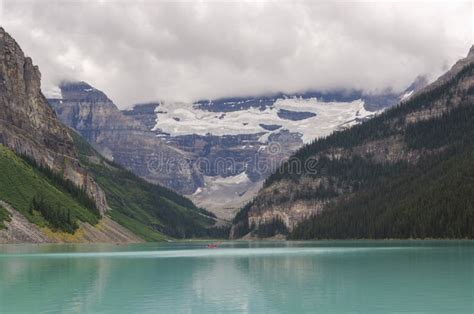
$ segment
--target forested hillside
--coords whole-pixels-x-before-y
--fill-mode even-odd
[[[78,221],[87,222],[93,225],[97,224],[100,218],[100,214],[93,200],[87,196],[86,192],[47,168],[41,167],[29,158],[16,156],[14,152],[0,144],[0,169],[1,173],[0,180],[0,199],[11,205],[30,221],[41,227],[48,227],[52,230],[73,233],[78,227]],[[4,222],[9,220],[10,214],[3,207],[0,211],[0,229]]]
[[[243,209],[234,221],[233,236],[238,237],[252,231],[256,235],[272,236],[277,233],[291,232],[290,238],[428,238],[457,238],[474,237],[474,199],[474,53],[472,48],[467,58],[458,62],[451,71],[407,101],[362,124],[317,140],[301,149],[273,175],[266,181],[257,198]],[[301,165],[312,165],[309,170]],[[273,221],[283,221],[284,225],[277,223]]]

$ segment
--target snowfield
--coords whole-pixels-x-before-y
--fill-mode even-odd
[[[322,102],[315,98],[300,98],[277,99],[272,106],[268,107],[264,110],[254,108],[230,112],[212,112],[196,108],[194,104],[178,103],[162,103],[156,108],[157,120],[153,130],[167,133],[173,136],[194,134],[201,135],[211,134],[219,136],[226,135],[251,134],[262,133],[260,140],[264,143],[271,133],[277,133],[285,129],[293,133],[300,133],[303,141],[307,143],[318,137],[325,136],[338,129],[356,124],[358,119],[363,119],[374,115],[374,112],[367,111],[364,107],[364,101],[360,100],[349,102]],[[296,112],[304,112],[316,114],[316,116],[296,121],[285,119],[278,116],[279,110],[286,110]],[[281,125],[282,127],[271,132],[260,125]]]

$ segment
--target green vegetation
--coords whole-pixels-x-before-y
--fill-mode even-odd
[[[251,201],[242,208],[237,214],[233,221],[234,228],[233,232],[233,236],[237,238],[241,237],[251,232],[253,236],[260,238],[272,237],[279,234],[284,235],[288,235],[289,231],[284,223],[281,219],[275,219],[270,222],[256,226],[252,225],[249,226],[248,221],[249,221],[248,216],[249,211],[253,205],[253,202]]]
[[[65,208],[60,205],[62,204],[52,204],[47,202],[43,197],[39,196],[35,196],[32,201],[29,211],[33,216],[34,211],[38,211],[45,219],[49,223],[53,230],[58,230],[70,233],[74,233],[78,228],[77,222],[72,219],[70,209]]]
[[[250,228],[248,221],[249,221],[249,212],[253,205],[253,201],[252,201],[248,203],[238,211],[232,222],[234,230],[233,233],[234,238],[238,238],[242,237],[251,231]]]
[[[63,176],[55,172],[49,168],[38,164],[33,160],[26,156],[21,156],[29,165],[40,172],[45,175],[49,182],[63,191],[63,192],[68,194],[84,207],[88,209],[98,217],[96,218],[100,218],[101,214],[95,202],[92,198],[88,196],[86,191],[83,189],[78,187],[72,182],[63,178]]]
[[[334,147],[349,149],[368,141],[382,139],[402,133],[411,147],[422,146],[428,143],[423,142],[420,136],[429,142],[440,141],[447,143],[455,139],[459,142],[459,136],[471,143],[474,139],[468,136],[472,131],[472,116],[473,108],[469,106],[463,106],[454,110],[448,115],[442,116],[443,122],[450,119],[449,124],[436,126],[438,119],[434,119],[424,122],[413,124],[405,130],[405,118],[407,114],[430,107],[435,102],[443,98],[449,99],[452,95],[450,88],[456,87],[460,80],[474,75],[474,64],[467,66],[456,76],[446,83],[440,86],[396,106],[377,116],[363,123],[342,131],[336,132],[326,137],[317,139],[297,151],[289,162],[285,163],[265,181],[264,186],[266,187],[277,181],[290,178],[296,180],[302,175],[306,175],[303,168],[303,173],[294,169],[291,160],[299,160],[301,165],[318,153]],[[448,127],[459,122],[464,126],[457,129],[457,133]],[[468,90],[468,95],[474,94],[474,90]],[[461,133],[466,129],[470,130],[468,134]]]
[[[373,171],[381,165],[368,161],[368,168],[347,164],[344,168],[344,173],[335,174],[338,179],[353,187],[353,193],[330,205],[328,209],[321,214],[299,225],[290,236],[294,239],[325,238],[474,238],[474,105],[471,100],[466,99],[457,107],[438,117],[408,125],[405,129],[394,128],[403,138],[408,147],[413,150],[432,152],[424,154],[413,166],[406,163],[384,165],[384,171]],[[394,112],[407,112],[414,109],[409,106],[420,107],[439,98],[449,99],[452,95],[445,85],[422,97],[412,100],[410,104],[398,107],[385,115],[394,117]],[[473,67],[469,66],[460,75],[472,75]],[[316,153],[309,146],[305,151]],[[391,128],[388,123],[384,129],[393,129]],[[353,172],[360,173],[362,177],[353,174]],[[457,83],[459,77],[451,80]],[[472,88],[468,95],[474,94]]]
[[[214,213],[209,211],[204,208],[199,208],[199,210],[203,215],[208,216],[213,218],[217,218],[217,217]]]
[[[161,241],[168,237],[181,238],[208,237],[227,237],[229,228],[213,228],[214,217],[204,209],[198,208],[188,199],[160,186],[148,183],[118,165],[103,158],[86,142],[76,134],[71,131],[79,153],[82,165],[86,167],[106,193],[108,203],[111,208],[110,217],[147,241]],[[31,159],[23,156],[18,156],[6,147],[0,145],[0,199],[10,204],[30,221],[42,227],[46,226],[55,231],[73,233],[78,227],[78,220],[95,225],[100,220],[100,214],[94,201],[87,196],[86,192],[50,169],[39,165]],[[0,229],[5,227],[4,222],[9,220],[10,214],[4,209],[0,207]]]
[[[474,238],[474,149],[459,155],[455,155],[451,157],[441,156],[432,160],[423,160],[419,168],[404,172],[397,177],[381,178],[378,184],[335,204],[316,217],[300,224],[290,236],[294,239],[330,238]]]
[[[252,226],[251,225],[251,229],[255,229],[254,233],[257,237],[262,238],[272,237],[279,234],[284,235],[288,235],[289,233],[288,229],[284,223],[281,219],[275,219],[270,222],[265,224],[260,225],[256,228]]]
[[[74,231],[70,228],[78,220],[94,224],[98,223],[98,216],[95,205],[90,208],[84,205],[90,202],[81,190],[62,178],[46,171],[44,167],[40,167],[30,160],[18,156],[6,147],[0,145],[0,171],[2,174],[0,177],[0,199],[6,202],[12,206],[22,214],[30,221],[40,226],[47,226],[53,229],[64,230],[70,232]],[[44,202],[48,204],[48,210],[54,211],[46,215],[46,211],[35,210],[31,210],[34,197],[40,197]],[[71,223],[62,224],[59,219],[57,221],[52,217],[61,215],[63,211],[68,211],[68,216]]]
[[[227,237],[228,228],[221,229],[211,228],[215,221],[206,211],[198,208],[188,199],[166,188],[148,182],[138,177],[121,166],[107,160],[101,156],[82,138],[77,133],[70,131],[78,151],[81,163],[92,175],[94,179],[101,187],[105,191],[108,203],[111,209],[110,217],[147,241],[157,241],[162,240],[168,236],[175,238],[220,237]]]
[[[11,216],[9,212],[4,208],[0,205],[0,230],[6,228],[5,222],[7,222],[11,221]]]
[[[315,141],[303,147],[275,173],[266,180],[264,186],[268,187],[279,181],[289,181],[299,187],[289,195],[277,195],[272,199],[258,198],[239,212],[234,221],[235,230],[244,234],[252,230],[246,221],[252,206],[263,207],[289,201],[304,200],[328,201],[324,212],[300,224],[289,236],[293,239],[331,238],[474,238],[474,87],[460,92],[459,87],[474,76],[474,65],[470,64],[447,82],[407,101],[364,123]],[[411,160],[402,159],[397,162],[379,162],[370,154],[361,155],[352,151],[356,146],[378,140],[389,142],[395,138],[395,143],[400,143],[399,153],[412,153]],[[441,104],[446,110],[441,116],[409,123],[406,115],[423,111],[439,110]],[[314,186],[299,185],[302,177],[317,179],[324,178],[323,184]],[[295,168],[306,163],[309,158],[316,158],[315,169],[308,170]],[[338,158],[330,158],[325,152],[342,148],[346,153]]]
[[[403,132],[404,139],[409,148],[421,150],[425,149],[436,150],[443,148],[439,153],[428,154],[414,165],[402,164],[395,168],[391,165],[383,172],[360,171],[365,177],[359,178],[349,173],[362,168],[353,166],[346,168],[344,182],[365,182],[365,178],[370,184],[361,184],[360,193],[353,194],[339,202],[333,204],[322,214],[299,225],[292,234],[292,238],[462,238],[474,238],[474,103],[467,101],[439,117],[409,125]],[[373,163],[370,169],[376,169],[379,165]],[[337,174],[340,179],[343,174]]]
[[[428,120],[409,125],[405,132],[404,137],[406,142],[411,149],[436,149],[441,147],[457,145],[461,149],[468,146],[474,145],[474,106],[467,104],[451,111],[447,114],[442,115],[441,117]]]

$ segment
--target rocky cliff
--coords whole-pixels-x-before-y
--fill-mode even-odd
[[[187,163],[188,155],[177,148],[171,146],[157,136],[138,121],[122,113],[108,97],[102,92],[83,82],[65,82],[59,86],[61,93],[61,98],[49,99],[50,104],[61,121],[78,132],[105,157],[125,167],[150,182],[161,184],[181,193],[192,193],[196,190],[200,177]]]
[[[0,27],[0,143],[10,148],[18,154],[27,156],[42,165],[52,169],[85,190],[94,199],[103,214],[107,209],[107,205],[104,193],[83,168],[79,164],[73,143],[67,129],[59,121],[41,91],[40,84],[41,75],[37,66],[33,65],[31,58],[25,56],[22,50],[13,38]]]
[[[449,197],[439,192],[426,199],[421,197],[430,190],[439,189],[442,184],[441,176],[463,181],[464,187],[469,186],[469,152],[472,146],[474,93],[474,48],[470,49],[468,56],[455,64],[450,71],[397,106],[362,124],[319,140],[300,149],[295,155],[267,180],[255,199],[242,209],[235,219],[231,237],[237,238],[249,233],[262,236],[271,236],[276,233],[287,233],[296,230],[295,237],[358,237],[465,236],[472,234],[466,217],[467,230],[457,226],[455,231],[433,227],[435,221],[445,221],[446,227],[451,219],[458,219],[456,215],[468,215],[472,197],[459,189],[457,199],[462,199],[460,206],[455,199],[447,206]],[[445,162],[452,159],[465,161],[468,165],[465,169],[464,179],[457,177],[458,170]],[[441,197],[440,202],[432,207],[432,212],[424,213],[419,212],[432,200]],[[401,192],[404,186],[411,186],[417,179],[427,185],[420,191],[418,186]],[[399,209],[410,213],[403,217],[394,209]],[[381,188],[391,185],[396,194]],[[445,192],[456,187],[448,183]],[[431,179],[425,179],[424,175],[432,172]],[[384,204],[392,204],[383,212]],[[375,206],[375,202],[380,198],[381,203]],[[437,217],[430,217],[436,213]]]

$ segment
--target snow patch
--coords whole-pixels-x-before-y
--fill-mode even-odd
[[[402,94],[401,100],[405,100],[409,98],[414,92],[414,90],[410,90],[412,91],[406,92],[403,96]]]
[[[191,195],[197,195],[201,193],[202,192],[202,188],[200,187],[198,187],[194,193]]]
[[[358,100],[347,102],[323,102],[315,98],[295,98],[281,98],[276,100],[272,107],[268,107],[263,111],[257,108],[252,108],[240,111],[228,112],[222,115],[197,108],[193,103],[160,103],[159,110],[155,111],[157,116],[156,124],[153,130],[168,133],[172,136],[195,134],[200,135],[212,134],[217,136],[245,134],[263,134],[260,138],[261,143],[265,143],[271,133],[277,133],[282,129],[286,129],[293,133],[300,133],[305,144],[318,137],[327,136],[336,129],[357,123],[355,117],[361,119],[375,114],[364,109],[364,101]],[[280,109],[294,111],[315,113],[316,116],[297,121],[282,119],[277,114]],[[270,131],[264,131],[259,124],[277,124],[282,126],[280,130]],[[178,124],[175,118],[180,119]]]

